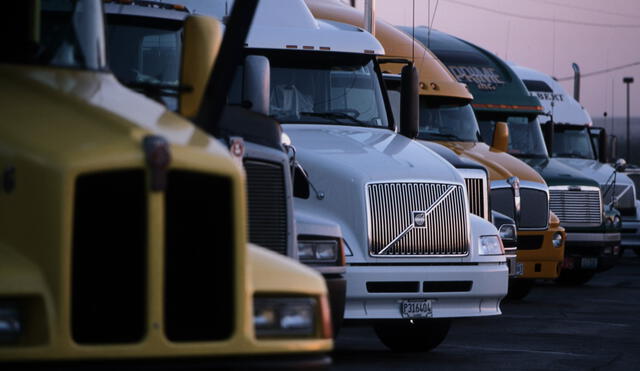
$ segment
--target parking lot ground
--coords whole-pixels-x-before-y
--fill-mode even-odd
[[[597,275],[583,287],[563,287],[550,282],[541,282],[523,301],[509,301],[502,304],[503,316],[475,319],[461,319],[454,321],[447,339],[437,348],[429,353],[392,353],[383,346],[370,328],[344,328],[338,337],[333,369],[338,370],[366,369],[371,370],[421,370],[426,369],[449,370],[640,370],[640,258],[628,251],[618,265],[606,272]]]

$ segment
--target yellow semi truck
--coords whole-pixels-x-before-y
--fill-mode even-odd
[[[474,176],[464,174],[470,199],[471,212],[485,218],[490,219],[489,203],[491,208],[516,220],[518,244],[516,272],[519,276],[510,282],[510,297],[521,298],[527,295],[532,286],[533,279],[557,278],[563,261],[565,233],[554,213],[549,210],[548,188],[543,178],[527,164],[500,149],[486,145],[478,138],[479,129],[470,104],[473,98],[465,86],[457,81],[440,61],[418,40],[412,40],[410,29],[405,29],[406,33],[379,19],[376,23],[376,38],[382,43],[386,53],[381,59],[383,72],[400,73],[403,63],[383,63],[386,59],[390,62],[395,59],[413,60],[420,75],[420,126],[417,140],[425,144],[436,142],[448,148],[460,156],[481,163],[488,171],[489,195],[483,194],[482,187],[474,187]],[[317,0],[305,0],[316,17],[363,26],[363,13],[336,0],[323,1]],[[393,90],[393,81],[389,81],[388,89]],[[473,205],[479,205],[474,211]]]
[[[16,3],[11,41],[0,56],[0,110],[5,117],[0,124],[0,280],[0,368],[35,362],[67,362],[142,361],[183,362],[188,359],[240,368],[252,364],[277,367],[327,364],[332,346],[330,314],[325,283],[319,274],[287,258],[247,243],[247,219],[244,173],[227,149],[181,116],[121,85],[107,69],[101,0],[33,0]],[[180,113],[189,117],[197,113],[221,39],[220,23],[205,16],[192,16],[185,21],[182,79],[189,86],[179,90]],[[255,1],[241,10],[255,9]]]

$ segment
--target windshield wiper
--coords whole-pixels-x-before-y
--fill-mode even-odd
[[[368,126],[368,123],[357,119],[350,115],[346,113],[340,112],[299,112],[300,115],[325,118],[328,119],[333,119],[335,122],[340,123],[339,119],[345,119],[358,124]]]
[[[453,134],[447,133],[424,133],[425,136],[429,136],[433,137],[442,138],[448,139],[454,141],[464,141],[463,139]]]
[[[183,92],[189,92],[193,90],[191,86],[171,84],[167,84],[151,82],[125,82],[124,85],[130,88],[141,92],[147,95],[154,96],[177,96]]]

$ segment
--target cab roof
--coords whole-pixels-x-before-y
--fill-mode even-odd
[[[336,52],[366,54],[381,55],[385,53],[381,44],[369,33],[358,27],[337,22],[316,20],[303,0],[262,0],[259,4],[245,46],[249,48],[276,49]]]
[[[446,33],[431,29],[430,37],[428,28],[423,26],[415,28],[415,35],[423,44],[430,48],[460,82],[467,84],[474,98],[473,106],[476,111],[498,111],[507,113],[534,114],[540,114],[543,110],[541,103],[537,98],[530,95],[524,84],[511,68],[501,59],[492,53],[476,45]]]
[[[545,122],[553,117],[553,122],[561,124],[568,124],[583,125],[591,123],[591,117],[585,108],[569,94],[565,90],[560,83],[545,73],[526,67],[510,64],[514,72],[521,78],[531,95],[536,96],[541,102],[546,114],[541,115],[541,122]]]

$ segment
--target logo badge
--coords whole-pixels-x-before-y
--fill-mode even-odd
[[[413,214],[413,224],[414,228],[425,228],[426,226],[426,216],[424,211],[414,211]]]

